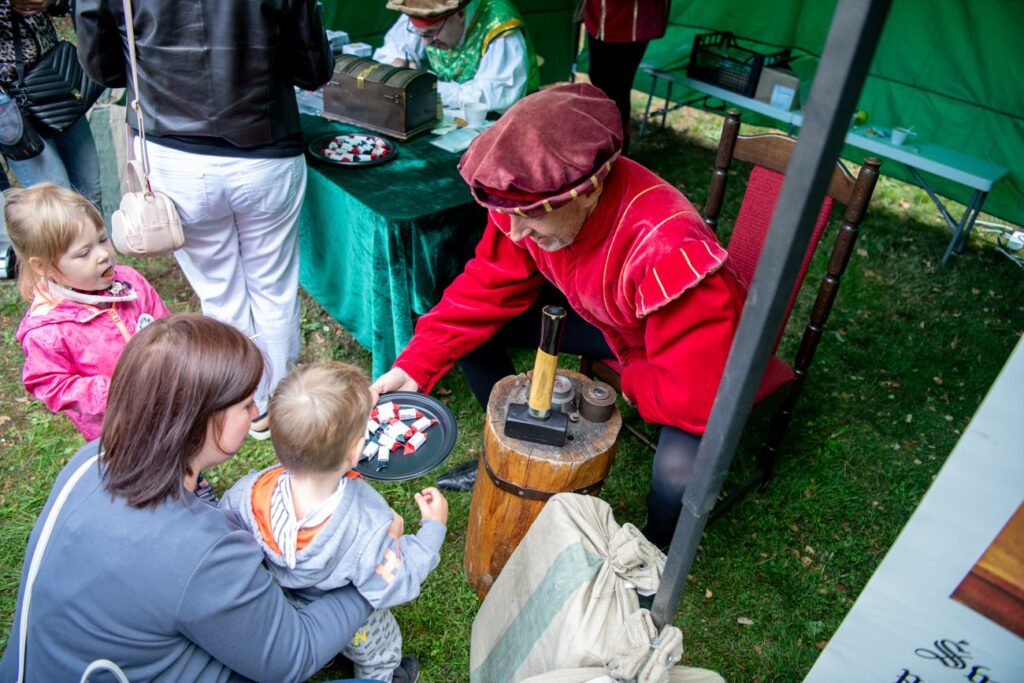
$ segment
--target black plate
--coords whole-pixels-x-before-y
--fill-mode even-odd
[[[439,421],[425,432],[427,440],[418,450],[406,456],[400,447],[391,453],[388,467],[378,472],[376,455],[358,464],[355,469],[367,478],[388,481],[399,481],[419,477],[438,467],[450,454],[456,444],[458,432],[455,419],[449,408],[443,403],[431,396],[415,392],[392,392],[381,395],[377,405],[391,401],[402,407],[414,407],[426,416]]]
[[[380,164],[393,160],[398,155],[398,148],[393,142],[384,137],[368,133],[347,133],[337,132],[319,137],[312,141],[308,148],[308,153],[316,159],[325,163],[338,166],[368,166]],[[327,147],[329,143],[339,137],[355,137],[370,138],[374,140],[383,142],[384,146],[388,150],[386,155],[375,159],[364,161],[342,161],[328,158],[321,150]]]

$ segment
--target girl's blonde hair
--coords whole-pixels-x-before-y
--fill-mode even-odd
[[[98,230],[103,229],[103,219],[98,209],[84,197],[75,191],[57,186],[51,183],[40,183],[27,188],[9,189],[4,194],[5,199],[4,214],[8,233],[19,263],[19,289],[25,301],[32,301],[42,276],[29,266],[29,259],[35,257],[44,262],[48,268],[57,269],[57,263],[88,226]]]

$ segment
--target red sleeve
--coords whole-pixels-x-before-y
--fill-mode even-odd
[[[497,228],[490,217],[483,235],[465,269],[445,291],[440,302],[417,322],[413,338],[394,364],[406,371],[419,385],[422,391],[429,392],[437,381],[453,366],[456,360],[485,342],[505,323],[529,308],[537,298],[543,279],[528,251],[517,246]]]
[[[703,434],[738,324],[743,302],[742,294],[735,280],[727,272],[718,271],[705,277],[702,282],[646,317],[645,336],[646,356],[642,353],[624,359],[625,365],[621,378],[622,390],[636,405],[641,416],[648,422],[675,426],[695,434]]]

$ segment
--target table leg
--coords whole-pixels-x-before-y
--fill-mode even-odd
[[[668,80],[668,86],[666,95],[665,106],[662,112],[662,125],[663,130],[666,127],[667,115],[669,113],[670,107],[673,84],[671,80]]]
[[[941,260],[941,264],[945,265],[952,253],[963,253],[970,233],[987,197],[987,193],[976,189],[959,222],[954,219],[938,196],[913,167],[907,166],[908,170],[918,183],[922,187],[939,210],[952,233],[951,239]]]
[[[953,234],[944,254],[941,261],[944,266],[953,252],[962,253],[966,245],[966,242],[980,209],[981,203],[984,199],[987,193],[983,193],[979,191],[975,191],[958,224],[956,224]]]
[[[957,254],[962,253],[966,248],[968,240],[985,200],[987,197],[987,193],[976,191],[972,201],[972,205],[969,209],[971,216],[961,237],[961,241],[957,248]]]
[[[648,72],[651,78],[651,83],[648,92],[647,100],[638,136],[641,137],[645,134],[648,121],[650,115],[650,111],[658,80],[658,78],[655,74]]]

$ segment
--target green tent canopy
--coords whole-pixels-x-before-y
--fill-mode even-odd
[[[1021,43],[1024,38],[1024,3],[1019,0],[894,0],[857,107],[868,113],[868,122],[882,126],[913,126],[920,141],[930,141],[1005,166],[1011,172],[995,185],[983,208],[988,213],[1024,225],[1024,74]],[[643,62],[661,69],[685,71],[695,34],[727,30],[764,53],[784,47],[794,48],[793,70],[808,84],[813,76],[836,4],[835,0],[798,0],[693,2],[677,0],[672,3],[670,26],[665,37],[651,43]],[[927,182],[939,193],[966,204],[972,191],[967,187],[925,174]],[[890,161],[882,165],[882,173],[915,183],[903,165]],[[847,147],[844,156],[857,163],[866,155],[864,151]],[[684,100],[695,95],[678,86],[673,89],[673,99]],[[646,91],[650,82],[642,71],[635,86]]]
[[[983,208],[988,213],[1024,225],[1024,72],[1019,41],[1024,40],[1024,3],[1020,0],[894,0],[858,106],[868,113],[870,123],[885,127],[913,125],[920,141],[930,141],[1010,168],[1010,174],[995,185]],[[651,43],[643,62],[661,69],[685,71],[695,34],[728,30],[749,46],[768,53],[789,46],[797,57],[791,65],[806,85],[812,80],[836,4],[835,0],[773,0],[767,3],[744,0],[695,1],[674,0],[667,36]],[[571,21],[576,0],[514,0],[524,17],[541,62],[542,83],[569,79],[578,35]],[[378,45],[398,14],[385,9],[385,0],[350,2],[326,0],[324,14],[327,27],[346,30],[355,39]],[[967,204],[972,190],[962,185],[926,174],[926,180],[938,193]],[[903,165],[889,160],[882,168],[885,174],[915,183]],[[847,147],[844,156],[857,163],[866,155],[864,151]],[[646,92],[651,82],[641,70],[635,86]],[[672,98],[683,101],[695,95],[676,86]],[[744,120],[774,125],[770,120],[747,115]],[[658,94],[665,95],[664,82]]]

